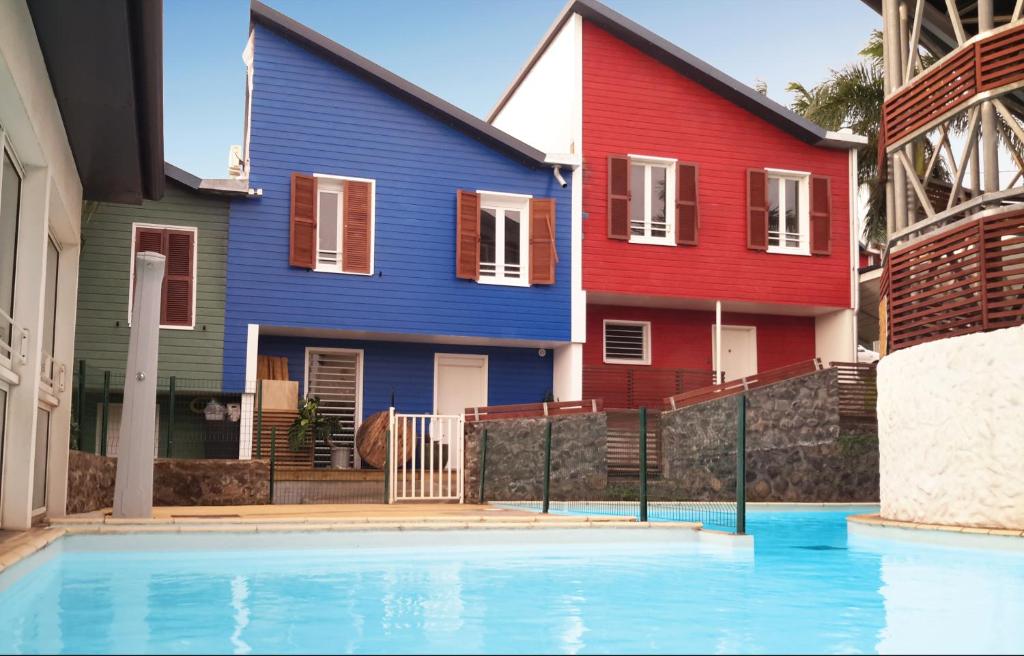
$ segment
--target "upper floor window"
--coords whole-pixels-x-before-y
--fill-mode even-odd
[[[773,252],[806,255],[810,255],[809,227],[810,223],[809,182],[809,173],[772,170],[768,168],[767,174],[768,208],[768,252]]]
[[[664,244],[669,245],[675,244],[674,202],[676,197],[675,190],[675,161],[658,158],[644,158],[630,156],[630,195],[629,199],[630,241],[637,243]]]
[[[650,322],[644,322],[617,320],[606,320],[603,325],[604,331],[604,354],[603,359],[605,363],[649,365],[651,361],[650,338]]]
[[[529,207],[529,197],[516,195],[480,192],[480,251],[479,282],[491,282],[512,285],[527,285],[528,257],[527,245],[529,241],[528,225]]]
[[[371,180],[316,174],[312,175],[293,173],[291,185],[290,240],[289,263],[293,266],[324,272],[370,275],[373,270],[373,255],[375,200],[375,182]]]
[[[195,324],[197,237],[198,230],[193,227],[165,226],[134,224],[131,260],[131,286],[129,300],[129,321],[131,317],[134,293],[136,254],[143,252],[154,252],[165,256],[165,268],[161,294],[160,315],[160,327],[174,329],[193,329]]]
[[[0,128],[0,363],[11,364],[14,333],[13,318],[17,246],[22,182],[22,173]]]

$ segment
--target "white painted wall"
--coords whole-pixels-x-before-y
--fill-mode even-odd
[[[844,362],[856,362],[856,316],[853,309],[843,309],[815,317],[815,354],[826,364],[833,361]]]
[[[897,351],[881,360],[878,369],[881,515],[889,519],[937,524],[1024,529],[1024,333],[1024,326],[944,339]]]
[[[15,341],[18,353],[9,376],[18,382],[10,384],[3,455],[3,479],[0,488],[0,528],[27,529],[32,521],[31,496],[35,458],[36,417],[41,400],[50,399],[51,428],[47,458],[47,513],[52,516],[64,515],[65,507],[71,395],[71,365],[73,354],[82,193],[80,181],[28,8],[23,0],[0,1],[0,123],[24,169],[19,230],[14,315],[16,335],[28,335]],[[52,395],[40,394],[39,377],[42,352],[43,285],[48,234],[53,236],[61,245],[58,284],[55,361],[65,366],[64,387],[56,385]]]
[[[582,145],[578,138],[582,114],[582,18],[574,14],[561,28],[503,108],[492,120],[493,125],[561,161],[570,161],[581,156]]]
[[[554,348],[553,375],[554,379],[553,392],[556,401],[573,401],[582,399],[583,383],[582,379],[583,363],[583,345],[579,343],[572,343]]]

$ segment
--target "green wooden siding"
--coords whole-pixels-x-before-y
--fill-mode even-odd
[[[101,384],[103,370],[109,370],[118,378],[124,374],[129,337],[128,313],[132,226],[136,223],[197,228],[197,273],[195,329],[164,329],[160,331],[158,374],[161,378],[175,376],[203,389],[220,389],[222,376],[226,263],[228,232],[228,201],[223,198],[197,193],[169,180],[165,195],[161,201],[146,201],[140,206],[112,204],[101,204],[83,226],[83,246],[80,264],[76,336],[76,360],[86,360],[90,388]]]

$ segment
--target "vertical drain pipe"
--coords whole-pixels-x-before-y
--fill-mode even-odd
[[[721,358],[722,343],[721,338],[722,316],[722,308],[721,301],[717,299],[716,304],[715,337],[715,347],[714,360],[716,384],[720,384],[724,382],[723,378]]]
[[[648,522],[648,480],[647,457],[647,408],[642,406],[639,410],[640,427],[639,442],[639,455],[640,461],[639,465],[640,479],[640,497],[639,522]]]
[[[543,483],[543,492],[542,513],[548,514],[550,503],[550,479],[551,457],[552,429],[552,423],[549,418],[546,423],[545,444],[544,478]]]

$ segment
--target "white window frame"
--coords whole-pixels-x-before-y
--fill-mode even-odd
[[[14,317],[17,312],[16,304],[18,249],[19,244],[15,243],[15,266],[12,278],[15,301],[12,305],[10,318],[6,316],[6,310],[0,307],[0,321],[10,321],[11,337],[11,343],[1,345],[0,350],[0,378],[3,378],[16,385],[20,378],[13,370],[15,343],[19,338],[16,333]],[[2,157],[5,152],[10,158],[21,183],[21,195],[16,220],[16,236],[20,236],[20,231],[24,198],[25,171],[2,124],[0,124],[0,167],[2,167]]]
[[[632,165],[641,165],[645,166],[644,181],[644,235],[633,235],[632,198],[629,199],[629,243],[669,246],[676,246],[675,225],[676,183],[676,159],[643,155],[628,154],[630,182],[632,179]],[[666,168],[666,233],[664,237],[651,237],[652,227],[652,181],[651,168],[656,167]],[[638,191],[630,187],[631,196]]]
[[[618,364],[648,366],[651,364],[651,321],[645,321],[612,319],[604,319],[602,326],[602,354],[603,362],[607,364]],[[609,324],[643,326],[643,360],[638,360],[611,358],[607,357],[607,329]]]
[[[53,313],[53,344],[49,345],[50,335],[40,334],[41,351],[39,384],[40,394],[39,399],[40,407],[44,407],[49,411],[59,406],[59,398],[54,393],[55,389],[59,387],[60,369],[61,364],[56,360],[51,350],[56,350],[56,331],[58,324],[58,318],[59,306],[57,300],[60,289],[60,273],[59,268],[60,260],[63,256],[63,246],[50,230],[47,234],[47,246],[52,243],[57,253],[58,268],[53,308],[44,305],[43,310],[44,315],[52,309]],[[45,303],[45,280],[49,263],[47,262],[43,269],[44,287],[43,299]],[[50,253],[47,247],[47,255]]]
[[[373,276],[375,269],[374,261],[376,232],[375,218],[376,183],[375,179],[362,178],[318,173],[312,174],[317,180],[317,192],[315,204],[317,223],[314,258],[314,272],[361,276]],[[344,219],[344,181],[370,183],[370,262],[369,273],[343,271]],[[337,194],[338,200],[337,210],[338,214],[335,218],[337,226],[337,255],[335,264],[320,264],[320,229],[321,223],[319,198],[322,190],[332,191]]]
[[[192,293],[191,324],[187,326],[179,325],[165,325],[161,323],[159,328],[169,330],[194,330],[196,323],[197,293],[198,237],[198,227],[191,226],[155,224],[140,222],[132,222],[130,267],[129,276],[128,324],[130,328],[133,307],[134,273],[137,239],[137,231],[141,228],[145,228],[189,232],[193,233],[192,272]]]
[[[779,235],[780,245],[771,245],[771,236],[769,232],[768,253],[810,256],[810,176],[810,172],[767,168],[766,172],[768,185],[775,184],[779,185]],[[782,192],[785,180],[797,181],[800,206],[799,225],[799,246],[794,247],[783,245],[782,233],[785,227],[785,196]]]
[[[496,212],[495,235],[495,275],[484,275],[482,271],[482,260],[478,283],[485,284],[524,287],[530,286],[529,277],[529,239],[530,205],[531,195],[477,190],[480,200],[480,212],[487,208]],[[504,210],[520,211],[520,278],[508,277],[505,273],[505,243]]]

